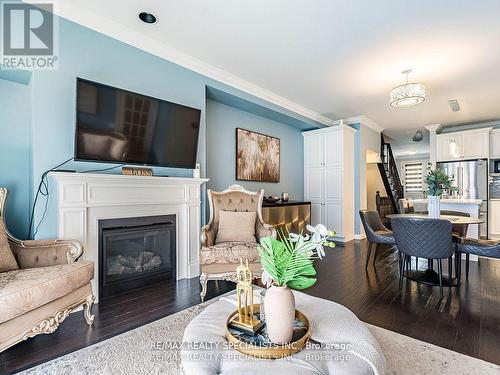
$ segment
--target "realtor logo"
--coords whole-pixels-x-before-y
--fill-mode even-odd
[[[53,16],[53,3],[33,3],[29,4],[16,2],[3,2],[1,10],[2,50],[1,69],[47,70],[57,69],[58,58],[57,55],[57,17]]]

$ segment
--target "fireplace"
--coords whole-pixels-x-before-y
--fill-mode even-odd
[[[99,236],[99,294],[101,302],[113,296],[136,289],[161,280],[176,279],[176,215],[163,215],[155,216],[99,220],[98,230]]]

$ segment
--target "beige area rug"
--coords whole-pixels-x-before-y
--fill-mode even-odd
[[[22,374],[39,375],[76,375],[83,374],[87,375],[156,374],[183,374],[178,350],[159,350],[158,343],[172,342],[171,343],[181,342],[184,330],[188,323],[208,305],[218,300],[216,299],[192,307],[109,339],[22,372]],[[375,326],[368,324],[367,325],[380,344],[387,361],[387,374],[409,375],[418,374],[451,374],[455,375],[472,374],[500,374],[500,366],[458,353]]]

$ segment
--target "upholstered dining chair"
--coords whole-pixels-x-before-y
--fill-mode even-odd
[[[452,238],[454,246],[455,254],[455,273],[458,279],[461,273],[461,254],[458,253],[458,245],[461,241],[467,237],[468,228],[468,224],[456,224],[452,223]],[[449,210],[441,210],[439,215],[445,215],[466,217],[470,217],[470,214],[464,212]],[[468,262],[469,256],[467,253],[466,258],[466,269],[468,266]]]
[[[209,189],[207,191],[210,210],[210,218],[208,224],[201,228],[201,243],[200,260],[201,270],[200,281],[202,289],[200,294],[202,302],[206,294],[208,280],[219,280],[236,281],[236,268],[239,264],[239,258],[247,259],[254,278],[260,278],[262,273],[259,254],[257,247],[261,238],[270,236],[276,239],[276,231],[272,226],[265,223],[262,218],[262,204],[264,193],[263,189],[257,192],[248,191],[239,185],[233,185],[221,192],[216,192]],[[224,225],[224,233],[220,233],[222,224]]]
[[[399,210],[401,214],[408,214],[413,213],[415,212],[414,205],[412,199],[406,198],[400,198],[398,202],[399,206]]]
[[[360,217],[368,242],[368,249],[365,268],[367,269],[369,261],[371,254],[373,244],[377,244],[376,245],[373,261],[374,266],[379,250],[380,244],[383,244],[395,246],[396,244],[392,231],[389,230],[383,225],[378,212],[374,211],[360,210],[359,213]]]
[[[443,297],[442,259],[448,259],[448,265],[450,273],[452,269],[452,261],[453,249],[451,231],[452,233],[452,225],[449,220],[425,218],[405,217],[398,217],[391,220],[392,229],[398,250],[403,254],[403,258],[400,262],[400,286],[402,285],[404,270],[408,265],[407,259],[412,256],[430,259],[436,259],[438,263],[438,272],[440,292],[440,296]],[[450,292],[451,290],[452,278],[450,274],[449,281]]]
[[[470,254],[487,257],[495,258],[500,259],[500,240],[481,240],[468,238],[464,238],[458,243],[457,250],[460,259],[462,254],[466,254],[466,279],[468,282],[469,272],[469,260]],[[460,283],[461,276],[460,267],[457,276],[458,282]]]

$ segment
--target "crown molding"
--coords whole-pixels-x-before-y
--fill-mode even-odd
[[[369,118],[363,115],[359,115],[361,116],[350,117],[342,120],[344,123],[350,125],[359,123],[366,126],[379,133],[382,133],[385,129],[377,123]]]
[[[321,124],[328,126],[335,126],[337,122],[312,110],[261,87],[207,63],[147,36],[143,35],[124,25],[96,14],[73,3],[61,0],[54,0],[54,13],[62,17],[125,43],[183,67],[254,96]],[[24,0],[28,3],[36,4],[38,0]]]
[[[432,133],[433,132],[435,133],[440,130],[440,129],[442,125],[440,124],[430,124],[432,125],[427,125],[423,127],[428,130],[428,131]]]

